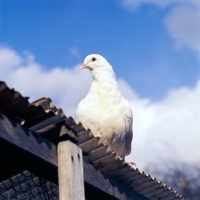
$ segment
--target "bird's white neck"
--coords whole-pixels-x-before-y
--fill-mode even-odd
[[[107,82],[114,81],[115,83],[116,77],[114,72],[111,68],[111,70],[107,71],[106,72],[102,70],[101,72],[96,70],[91,70],[92,75],[93,77],[93,81],[101,82],[104,81],[102,82],[107,81],[105,82],[109,81]]]
[[[92,84],[90,88],[90,92],[95,94],[102,95],[105,93],[106,97],[108,93],[109,92],[114,89],[118,91],[118,85],[116,80],[115,73],[112,71],[109,72],[109,74],[107,70],[107,72],[96,73],[92,74],[93,76],[93,80]]]

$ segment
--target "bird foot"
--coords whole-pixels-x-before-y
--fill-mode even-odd
[[[131,167],[133,167],[134,164],[136,167],[136,163],[134,162],[126,162],[127,165]]]

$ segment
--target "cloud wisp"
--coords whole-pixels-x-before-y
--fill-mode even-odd
[[[176,47],[181,48],[185,46],[197,52],[199,58],[200,60],[200,1],[194,1],[190,3],[192,4],[186,4],[180,5],[172,9],[166,18],[165,17],[164,23],[167,28],[169,34],[175,41]]]
[[[122,0],[122,5],[126,8],[130,10],[135,11],[140,7],[143,5],[154,5],[162,9],[169,7],[171,7],[170,8],[163,22],[166,28],[169,35],[175,42],[175,47],[178,49],[182,49],[183,47],[187,47],[192,50],[196,52],[200,60],[200,5],[200,1],[196,0],[170,0],[166,1],[154,0],[124,0],[123,2]]]
[[[133,108],[134,116],[133,126],[134,134],[132,153],[128,158],[128,160],[137,162],[138,159],[139,165],[143,168],[147,163],[156,163],[161,160],[174,160],[187,163],[197,163],[200,161],[200,157],[198,148],[200,139],[200,128],[199,124],[200,114],[200,106],[199,102],[200,96],[200,82],[199,80],[194,88],[183,87],[169,92],[163,100],[158,102],[153,102],[149,99],[141,99],[133,93],[133,98],[129,99]],[[129,91],[129,97],[131,92]]]
[[[147,163],[154,161],[154,163],[163,158],[171,160],[173,159],[188,163],[200,162],[199,146],[200,136],[200,128],[199,124],[200,114],[200,106],[199,102],[200,96],[200,79],[194,88],[183,87],[169,92],[163,100],[158,102],[152,102],[149,98],[144,99],[140,98],[128,84],[123,79],[117,79],[122,92],[131,104],[134,115],[133,128],[134,134],[131,155],[126,159],[136,162],[139,168],[143,169]],[[56,106],[62,108],[67,116],[75,116],[76,107],[81,99],[84,98],[88,91],[92,80],[90,72],[87,70],[78,71],[79,65],[77,65],[72,68],[67,68],[56,67],[50,70],[45,70],[43,66],[36,62],[33,55],[27,53],[20,55],[13,50],[5,47],[0,47],[0,80],[5,80],[9,87],[13,87],[17,90],[24,96],[30,96],[32,101],[44,96],[49,97],[55,102]]]
[[[169,0],[165,1],[155,0],[123,0],[122,3],[122,4],[124,7],[129,9],[130,10],[134,11],[136,10],[140,7],[145,4],[155,5],[161,8],[164,8],[173,4],[176,4],[182,2],[186,2],[189,0]]]
[[[0,48],[0,79],[6,81],[9,87],[14,87],[22,93],[22,95],[31,97],[31,101],[35,100],[44,96],[49,97],[59,106],[66,109],[65,110],[66,115],[73,115],[77,105],[80,99],[83,98],[89,88],[90,83],[92,79],[88,71],[84,71],[81,73],[79,73],[79,64],[78,64],[72,68],[67,68],[56,67],[50,70],[46,70],[43,66],[36,62],[33,56],[29,53],[25,52],[25,55],[20,55],[13,50],[6,48]]]

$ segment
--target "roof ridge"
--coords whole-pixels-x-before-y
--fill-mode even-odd
[[[98,137],[94,137],[91,131],[84,128],[81,123],[77,124],[72,117],[66,117],[62,109],[56,107],[51,99],[43,97],[29,104],[27,97],[23,97],[20,93],[8,88],[5,82],[0,81],[0,98],[4,99],[8,98],[12,98],[11,104],[6,107],[2,113],[22,124],[23,121],[23,126],[27,127],[31,130],[37,132],[38,134],[42,134],[46,133],[48,135],[50,129],[55,128],[57,124],[62,123],[62,127],[64,127],[63,134],[67,131],[71,131],[77,133],[78,137],[78,141],[77,145],[87,154],[83,158],[86,162],[92,164],[93,166],[106,174],[111,176],[123,184],[131,188],[150,199],[182,199],[184,198],[171,188],[147,174],[143,170],[142,172],[136,167],[131,167],[126,164],[124,159],[121,158],[106,145],[102,143]],[[17,121],[16,117],[24,119]],[[76,141],[76,137],[72,134],[72,138],[74,137],[74,141]],[[3,93],[8,90],[7,94]],[[65,126],[67,126],[67,130],[65,130]],[[19,96],[21,97],[19,102]],[[61,134],[62,138],[64,136]]]

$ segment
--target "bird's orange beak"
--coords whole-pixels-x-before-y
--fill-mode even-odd
[[[81,70],[87,67],[87,64],[83,64],[80,68],[80,70]]]
[[[80,70],[87,68],[88,63],[84,64],[80,67]]]

